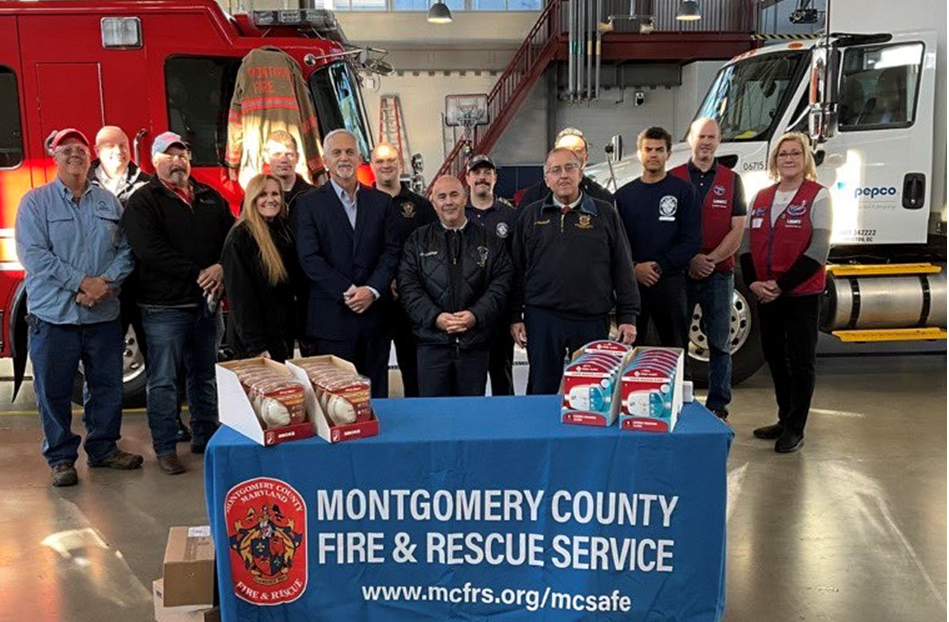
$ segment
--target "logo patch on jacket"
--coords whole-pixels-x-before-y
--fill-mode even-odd
[[[800,216],[805,213],[807,208],[805,201],[798,205],[788,205],[786,211],[789,216]]]
[[[498,237],[503,239],[507,237],[509,233],[509,227],[507,223],[503,222],[499,222],[496,227],[496,233]]]
[[[407,201],[403,201],[400,206],[402,217],[407,219],[415,217],[416,213],[416,209],[414,203]]]
[[[576,226],[577,228],[586,230],[587,229],[592,229],[593,227],[591,220],[591,216],[589,214],[581,213],[580,212]]]
[[[484,246],[478,246],[477,249],[479,257],[478,265],[480,268],[484,268],[488,259],[489,255],[489,249]]]
[[[676,215],[678,202],[676,197],[671,195],[666,195],[660,200],[659,207],[659,220],[664,221],[674,221]]]

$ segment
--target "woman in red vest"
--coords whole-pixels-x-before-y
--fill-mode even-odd
[[[805,426],[814,389],[816,348],[818,334],[820,298],[825,286],[825,265],[828,255],[832,221],[831,199],[828,190],[816,182],[816,170],[808,139],[803,133],[790,132],[779,138],[769,157],[768,173],[777,183],[758,192],[750,204],[747,224],[749,231],[742,242],[741,259],[743,278],[757,298],[763,351],[773,379],[778,407],[778,423],[753,430],[756,437],[776,441],[775,450],[780,453],[794,452],[803,447]]]

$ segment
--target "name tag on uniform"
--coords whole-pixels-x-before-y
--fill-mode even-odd
[[[763,218],[752,218],[751,228],[756,229],[761,227],[762,226]]]

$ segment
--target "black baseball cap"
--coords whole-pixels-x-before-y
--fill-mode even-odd
[[[493,161],[488,155],[480,154],[472,157],[467,164],[467,171],[469,172],[480,167],[488,167],[496,171],[497,167]]]

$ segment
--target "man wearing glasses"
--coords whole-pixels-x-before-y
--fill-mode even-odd
[[[75,128],[57,131],[50,145],[57,172],[55,180],[24,195],[18,211],[15,231],[18,257],[24,266],[28,309],[29,351],[33,366],[34,386],[44,433],[42,452],[51,470],[51,484],[57,487],[75,485],[78,481],[75,465],[81,438],[72,432],[71,391],[80,360],[83,364],[88,388],[84,402],[85,446],[89,467],[106,467],[126,470],[141,467],[142,457],[119,450],[115,442],[120,438],[123,346],[120,327],[118,294],[122,281],[131,273],[133,264],[128,243],[120,226],[121,206],[114,195],[89,183],[90,148],[87,138]]]
[[[512,297],[512,338],[527,350],[530,365],[527,394],[553,394],[558,393],[565,357],[588,342],[608,338],[610,331],[610,312],[615,308],[619,340],[630,345],[636,338],[636,317],[639,311],[639,293],[633,274],[631,255],[618,214],[612,204],[592,197],[580,190],[582,167],[578,156],[568,148],[555,148],[548,155],[545,166],[545,180],[550,192],[545,198],[525,206],[515,228],[513,243],[514,283]]]
[[[157,176],[131,196],[123,219],[138,266],[139,303],[149,346],[149,361],[147,367],[147,408],[154,449],[161,469],[168,474],[182,473],[185,469],[175,449],[177,426],[175,420],[178,370],[185,369],[188,400],[192,419],[191,452],[202,454],[217,426],[217,399],[214,367],[218,342],[217,301],[223,293],[223,269],[219,261],[223,245],[234,218],[226,201],[213,189],[191,178],[190,149],[178,134],[166,132],[156,137],[152,147],[152,158]]]

